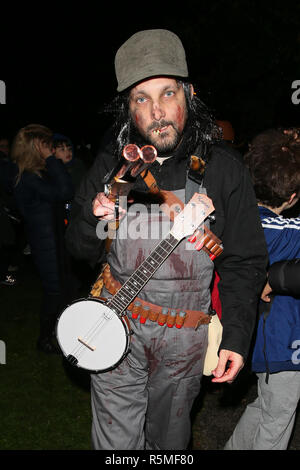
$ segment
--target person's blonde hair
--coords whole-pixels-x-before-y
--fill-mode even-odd
[[[51,130],[43,125],[35,124],[30,124],[19,130],[13,141],[11,152],[11,159],[17,164],[19,171],[16,182],[17,185],[24,171],[27,171],[41,176],[41,172],[45,167],[45,162],[35,144],[38,141],[45,143],[51,144],[53,134]]]

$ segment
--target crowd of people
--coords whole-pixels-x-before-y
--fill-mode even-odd
[[[280,261],[292,261],[300,257],[300,217],[283,219],[282,212],[296,206],[300,196],[300,131],[277,129],[261,132],[250,144],[246,155],[241,155],[234,147],[234,130],[229,122],[215,120],[210,111],[197,95],[190,81],[184,48],[178,36],[168,30],[143,30],[133,35],[118,49],[115,59],[115,71],[118,84],[117,95],[110,108],[114,114],[114,124],[105,135],[92,165],[87,167],[78,156],[70,139],[39,124],[28,125],[18,131],[10,149],[8,139],[0,138],[1,186],[1,263],[0,282],[5,286],[16,286],[16,277],[8,270],[14,263],[9,257],[16,242],[18,227],[24,227],[22,249],[28,244],[42,285],[43,297],[40,313],[40,335],[37,341],[37,348],[46,353],[60,353],[54,337],[54,325],[64,306],[76,298],[73,260],[83,260],[92,266],[107,267],[108,277],[103,277],[102,297],[113,298],[115,287],[125,284],[139,266],[148,258],[157,242],[150,237],[130,237],[130,225],[139,223],[151,233],[165,235],[163,228],[169,216],[163,210],[151,211],[159,193],[166,205],[171,199],[184,206],[195,193],[208,195],[214,207],[213,217],[206,219],[200,230],[223,245],[217,256],[204,241],[195,252],[183,242],[176,244],[139,292],[131,307],[125,308],[130,327],[131,340],[130,351],[122,361],[111,370],[91,374],[92,449],[169,449],[187,449],[191,434],[190,412],[199,391],[212,330],[212,317],[217,313],[222,325],[221,340],[216,346],[217,360],[210,372],[212,383],[231,383],[235,380],[248,358],[253,337],[256,342],[250,359],[258,380],[258,399],[248,406],[226,445],[226,450],[263,449],[286,449],[292,432],[300,391],[300,365],[293,358],[292,343],[300,339],[300,304],[297,287],[285,285],[283,290],[269,277],[268,291],[264,291],[270,266]],[[126,213],[105,191],[104,179],[116,169],[125,144],[134,144],[140,147],[150,144],[156,148],[158,157],[147,171],[135,178]],[[156,320],[165,312],[184,312],[184,325],[180,329]],[[117,220],[119,225],[108,251],[104,236],[108,224]],[[146,322],[134,314],[139,308],[152,312]],[[145,205],[145,213],[130,211],[136,201]]]
[[[1,285],[12,287],[17,285],[18,281],[17,271],[21,253],[31,255],[42,286],[43,294],[40,312],[40,333],[37,343],[38,349],[47,353],[57,353],[59,350],[53,337],[56,320],[64,305],[73,300],[76,295],[76,278],[72,269],[72,261],[66,249],[64,238],[72,201],[75,191],[88,168],[84,161],[77,157],[69,137],[56,133],[41,124],[31,124],[17,131],[11,146],[7,138],[0,138],[0,144],[2,152],[0,160],[1,184],[1,275],[0,279]]]

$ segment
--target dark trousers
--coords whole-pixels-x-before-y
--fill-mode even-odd
[[[50,337],[55,331],[56,322],[58,317],[62,311],[64,304],[63,300],[63,296],[59,293],[50,293],[44,292],[43,295],[39,318],[40,318],[40,340],[44,340]]]

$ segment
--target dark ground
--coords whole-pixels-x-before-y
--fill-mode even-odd
[[[0,287],[1,316],[0,339],[6,343],[6,363],[0,365],[1,400],[0,405],[1,418],[0,425],[0,450],[90,450],[90,423],[89,378],[87,374],[79,372],[67,366],[61,356],[48,356],[36,350],[35,345],[38,329],[38,310],[40,298],[40,285],[31,261],[31,256],[22,256],[20,269],[18,274],[19,284],[14,287]],[[222,385],[212,384],[209,378],[204,378],[201,392],[193,407],[193,450],[222,450],[247,404],[256,398],[256,384],[255,377],[246,366],[232,385]],[[300,423],[298,418],[288,450],[300,450]]]

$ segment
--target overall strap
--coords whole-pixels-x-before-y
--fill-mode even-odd
[[[168,207],[174,209],[172,210],[164,211],[169,217],[172,222],[175,217],[184,207],[183,203],[174,193],[170,191],[160,190],[153,175],[152,174],[149,169],[145,170],[141,173],[141,176],[151,192],[155,193],[159,193],[162,195],[164,202]],[[163,211],[165,207],[164,204],[161,205]]]
[[[205,162],[202,158],[195,155],[190,156],[190,163],[187,169],[186,181],[185,190],[185,202],[187,203],[191,198],[195,192],[203,192],[203,180],[205,168]]]

